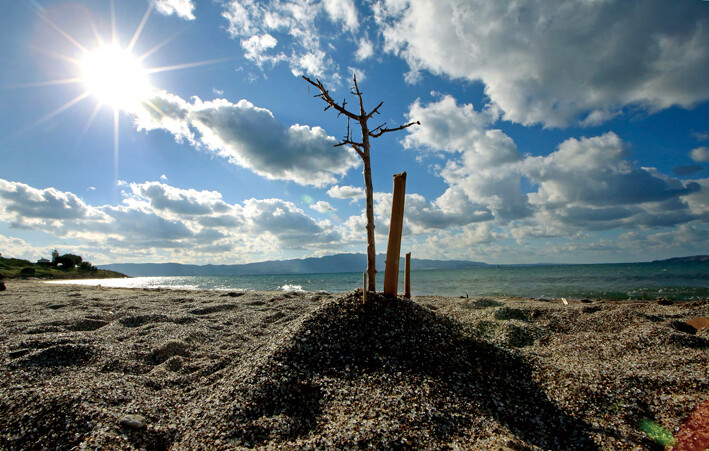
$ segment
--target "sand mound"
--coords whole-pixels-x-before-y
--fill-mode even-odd
[[[531,379],[529,366],[519,357],[485,342],[472,339],[458,323],[410,301],[370,295],[370,303],[362,306],[360,292],[355,292],[325,305],[303,318],[262,354],[252,356],[250,362],[221,379],[221,392],[207,400],[193,428],[182,437],[179,446],[260,445],[295,447],[391,447],[438,448],[456,444],[461,446],[506,445],[505,436],[517,436],[528,445],[544,448],[594,448],[585,435],[586,425],[566,416],[552,405]]]

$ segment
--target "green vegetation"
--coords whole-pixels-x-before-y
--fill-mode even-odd
[[[33,277],[45,279],[70,279],[117,278],[128,277],[123,274],[114,271],[102,270],[95,267],[88,262],[84,261],[81,257],[70,254],[66,254],[58,258],[57,265],[37,263],[33,263],[27,260],[0,257],[0,279],[20,278]]]

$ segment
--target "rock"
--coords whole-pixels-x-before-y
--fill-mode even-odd
[[[0,291],[5,291],[6,289],[6,287],[3,281],[2,283],[0,280]]]
[[[693,327],[698,331],[708,328],[709,328],[709,318],[703,317],[696,317],[692,319],[685,323]]]
[[[143,416],[135,414],[129,414],[122,417],[119,422],[120,425],[126,427],[134,429],[144,429],[147,425],[146,420]]]
[[[657,300],[657,304],[666,306],[668,305],[672,305],[675,303],[672,301],[667,299],[661,298]]]
[[[581,299],[580,302],[582,303],[589,304],[587,303],[592,303],[592,301],[588,299]]]

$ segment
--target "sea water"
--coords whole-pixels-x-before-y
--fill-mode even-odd
[[[439,295],[452,297],[511,296],[536,298],[605,299],[651,299],[663,298],[675,300],[709,299],[709,262],[688,262],[684,263],[643,263],[621,264],[510,266],[488,266],[468,269],[411,271],[411,295]],[[147,288],[202,289],[237,291],[243,290],[268,291],[346,292],[362,286],[362,273],[335,273],[331,274],[204,276],[141,277],[123,279],[84,280],[69,282],[116,287]],[[380,268],[377,282],[378,290],[382,289],[384,268]],[[399,276],[399,292],[403,293],[404,276],[402,272]]]

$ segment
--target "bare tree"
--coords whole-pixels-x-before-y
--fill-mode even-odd
[[[413,125],[420,125],[419,121],[412,122],[393,128],[386,127],[386,122],[370,130],[368,122],[375,114],[379,114],[379,109],[384,102],[381,102],[369,112],[365,110],[362,93],[359,89],[355,75],[353,76],[354,86],[351,93],[357,97],[359,102],[359,115],[346,109],[347,102],[343,99],[342,103],[337,103],[330,95],[327,89],[318,79],[314,81],[307,77],[303,76],[306,81],[318,89],[320,93],[315,96],[323,100],[327,105],[325,111],[333,107],[338,113],[338,117],[345,114],[347,121],[347,134],[334,147],[350,145],[362,159],[364,167],[363,173],[364,177],[366,198],[367,236],[367,259],[368,291],[376,291],[375,285],[376,263],[373,198],[373,192],[370,157],[370,138],[377,138],[386,133],[402,130]],[[350,121],[356,121],[361,129],[361,141],[355,141],[351,134]]]

